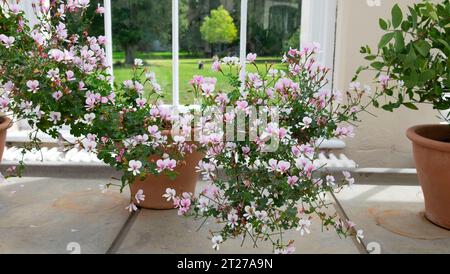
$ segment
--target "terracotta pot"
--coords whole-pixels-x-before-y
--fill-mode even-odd
[[[0,120],[0,162],[1,162],[5,146],[6,143],[7,131],[12,125],[12,121],[10,118],[6,117],[1,117]]]
[[[413,143],[414,156],[418,173],[425,199],[426,217],[433,223],[446,229],[450,229],[450,126],[446,125],[424,125],[413,127],[407,131],[407,136]]]
[[[195,191],[198,179],[198,173],[196,172],[196,168],[200,160],[204,159],[204,154],[199,152],[194,152],[186,155],[183,162],[178,164],[175,170],[177,172],[178,176],[173,180],[163,175],[159,176],[151,175],[147,176],[143,182],[140,178],[136,179],[134,183],[130,185],[131,195],[131,199],[134,199],[135,194],[142,189],[146,197],[145,201],[141,202],[138,206],[145,209],[150,209],[163,210],[174,209],[173,202],[169,202],[161,196],[165,193],[167,188],[175,189],[177,194],[181,194],[185,192],[190,193],[195,193]],[[165,130],[161,133],[166,136],[171,136],[171,130]],[[150,158],[149,161],[155,161],[161,158],[155,156]]]
[[[174,208],[173,202],[168,202],[162,196],[166,191],[167,188],[171,188],[176,190],[177,194],[180,194],[186,192],[191,193],[195,193],[195,191],[198,179],[198,174],[196,171],[196,166],[198,165],[199,161],[203,159],[204,155],[198,152],[195,152],[191,154],[187,154],[184,160],[184,164],[179,164],[175,170],[179,175],[173,180],[163,175],[159,176],[151,175],[147,176],[143,182],[139,178],[130,186],[132,198],[133,200],[135,195],[141,188],[146,196],[146,200],[137,205],[142,208],[148,209],[165,210]],[[149,160],[156,160],[156,157]]]

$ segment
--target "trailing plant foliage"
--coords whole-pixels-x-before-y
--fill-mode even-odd
[[[373,70],[377,73],[378,81],[381,87],[380,92],[387,97],[386,103],[380,105],[378,101],[375,101],[375,106],[391,111],[402,106],[416,110],[419,103],[427,103],[432,104],[436,110],[446,110],[450,108],[449,88],[450,84],[450,63],[448,57],[450,53],[450,1],[445,0],[438,3],[423,1],[408,7],[408,14],[404,13],[398,5],[393,6],[391,20],[379,19],[380,28],[386,33],[381,37],[376,52],[366,45],[360,49],[366,60],[371,62],[369,66],[359,67],[355,80],[362,71]],[[444,117],[447,121],[450,117]]]

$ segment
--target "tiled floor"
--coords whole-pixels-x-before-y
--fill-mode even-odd
[[[198,232],[196,231],[202,222],[177,216],[176,211],[154,211],[142,210],[130,216],[124,209],[128,201],[128,193],[121,194],[112,190],[105,192],[100,187],[109,181],[100,179],[88,179],[25,178],[9,180],[0,186],[0,253],[68,253],[79,248],[82,253],[214,253],[207,237],[209,230],[217,226],[212,222],[208,223]],[[420,188],[413,186],[378,186],[360,185],[337,195],[338,200],[347,215],[365,231],[364,243],[384,253],[450,253],[450,232],[436,227],[426,221],[420,214],[423,206]],[[295,231],[287,233],[286,237],[296,239],[297,253],[360,253],[361,249],[352,239],[339,239],[333,231],[321,233],[320,227],[313,227],[311,234],[303,238]],[[248,242],[241,248],[241,241],[237,239],[223,244],[219,253],[272,253],[270,244],[264,244],[255,249]]]

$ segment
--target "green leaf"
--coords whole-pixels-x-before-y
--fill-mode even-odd
[[[379,48],[380,49],[381,49],[387,45],[394,37],[395,33],[393,32],[389,32],[391,33],[386,33],[381,39],[378,46]]]
[[[403,20],[403,14],[401,8],[400,8],[397,3],[393,8],[392,11],[392,19],[393,27],[396,28],[400,26]]]
[[[381,70],[385,65],[384,63],[380,62],[373,62],[372,64],[371,62],[371,67],[372,67],[377,70]]]
[[[410,109],[414,110],[418,110],[418,107],[413,104],[414,103],[409,102],[407,103],[403,103],[404,106]]]
[[[383,30],[387,30],[388,28],[388,24],[384,19],[380,18],[379,21],[380,28]]]
[[[404,49],[405,45],[404,39],[403,35],[401,31],[396,31],[395,34],[395,49],[399,52],[400,52]]]
[[[422,40],[418,40],[413,43],[414,47],[423,57],[427,57],[431,48],[431,47],[426,41]]]
[[[375,55],[369,55],[365,57],[365,60],[372,61],[376,59],[378,57]]]
[[[413,28],[417,28],[417,17],[418,19],[417,13],[412,7],[408,7],[411,15],[411,19]]]

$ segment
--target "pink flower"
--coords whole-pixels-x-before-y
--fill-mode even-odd
[[[36,93],[39,89],[39,82],[36,80],[28,80],[26,84],[28,88],[28,91],[31,92]]]
[[[58,101],[62,98],[63,94],[61,91],[56,91],[58,92],[54,92],[52,95],[53,98],[57,101]]]
[[[49,121],[55,123],[53,124],[57,124],[61,119],[61,113],[59,112],[51,112],[50,114]]]
[[[292,154],[297,158],[301,156],[301,151],[299,147],[297,146],[293,146],[291,149]]]
[[[167,199],[167,201],[174,200],[176,196],[176,191],[174,189],[168,188],[167,188],[165,193],[162,197]]]
[[[58,49],[51,49],[49,52],[49,56],[55,60],[55,61],[60,62],[64,60],[65,56],[64,52]]]
[[[70,70],[68,70],[67,72],[66,70],[66,75],[67,81],[71,82],[76,80],[76,78],[74,76],[74,72]]]
[[[355,136],[354,131],[354,130],[353,126],[350,126],[346,127],[338,127],[334,132],[334,133],[336,137],[341,139],[346,138],[352,138]]]
[[[289,170],[291,166],[292,165],[288,162],[284,161],[280,161],[277,166],[277,171],[281,173],[282,174],[283,174],[289,171]]]
[[[176,164],[176,160],[172,160],[169,158],[163,160],[159,160],[156,162],[157,168],[160,173],[164,171],[165,170],[173,171],[176,167],[177,163]]]
[[[85,83],[82,81],[80,81],[78,85],[79,92],[80,91],[85,91],[88,89],[85,87]]]
[[[159,129],[157,125],[152,125],[154,126],[149,126],[148,129],[148,131],[152,137],[155,137],[160,135]]]
[[[125,80],[123,83],[124,87],[128,89],[132,89],[134,88],[134,84],[132,80]]]
[[[219,189],[214,185],[206,185],[202,191],[202,194],[210,198],[211,198],[215,197],[219,195]]]
[[[135,176],[139,174],[140,174],[140,170],[142,167],[142,162],[134,160],[132,160],[129,162],[129,166],[128,171],[133,173],[134,177]]]
[[[137,206],[133,203],[129,203],[131,204],[124,209],[128,210],[129,212],[133,212],[138,210]]]
[[[99,14],[104,14],[105,12],[105,8],[101,6],[100,5],[99,3],[98,6],[96,10],[96,13]]]
[[[233,229],[238,226],[238,224],[239,216],[235,213],[237,212],[230,212],[227,217],[228,223],[228,224],[231,228],[232,229]]]
[[[212,65],[212,69],[214,72],[218,72],[221,71],[221,63],[219,61],[215,61]]]
[[[20,8],[17,4],[10,4],[9,9],[10,7],[10,11],[15,15],[18,15],[22,10]]]
[[[379,81],[381,85],[385,88],[387,87],[390,80],[390,77],[386,75],[380,75],[379,77]]]
[[[135,196],[135,200],[136,200],[139,205],[141,201],[145,201],[145,197],[144,192],[141,188],[140,191],[139,189]]]
[[[292,187],[296,186],[299,180],[300,179],[296,176],[289,176],[288,179],[288,184]]]
[[[278,165],[278,161],[274,159],[270,159],[268,163],[269,165],[269,172],[273,172],[277,170]]]
[[[190,79],[190,84],[194,86],[198,86],[202,84],[200,83],[202,83],[204,78],[202,77],[204,76],[195,75],[191,81]]]
[[[85,102],[85,108],[88,110],[92,110],[95,106],[96,102],[95,98],[92,97],[88,97]]]
[[[214,91],[215,89],[215,85],[206,83],[204,84],[203,85],[202,83],[201,88],[203,92],[203,95],[206,97],[210,97]]]
[[[31,34],[31,36],[35,42],[36,43],[40,46],[43,46],[45,43],[45,38],[42,34],[37,31],[33,31]]]
[[[246,58],[249,63],[253,63],[255,62],[257,58],[257,54],[253,53],[249,53],[247,56],[247,58]]]
[[[15,41],[15,38],[11,36],[12,37],[8,37],[2,34],[0,36],[0,40],[3,44],[5,47],[6,48],[8,49],[12,47]]]
[[[3,88],[3,89],[6,93],[10,93],[15,88],[15,84],[11,81],[9,81],[5,83],[2,88]]]
[[[90,0],[79,0],[77,1],[78,3],[77,7],[84,9],[87,9],[90,5]]]
[[[58,38],[58,39],[62,40],[66,39],[68,35],[67,31],[66,26],[64,23],[60,22],[56,27],[56,35]]]
[[[230,100],[229,99],[227,95],[228,94],[223,93],[219,93],[214,101],[220,105],[224,106],[229,103]]]
[[[241,110],[245,110],[244,111],[246,110],[248,106],[248,102],[246,101],[237,101],[236,104],[237,108]]]
[[[99,35],[98,40],[99,45],[103,45],[106,44],[107,40],[105,36],[100,36]]]
[[[350,172],[346,171],[344,171],[343,174],[345,178],[345,179],[348,183],[350,187],[353,186],[354,182],[355,184],[355,180],[352,176]]]
[[[145,107],[147,100],[144,98],[137,98],[136,101],[136,105],[137,103],[138,107],[142,108]]]
[[[4,110],[8,107],[10,102],[9,98],[5,97],[0,97],[0,106],[2,110]]]

